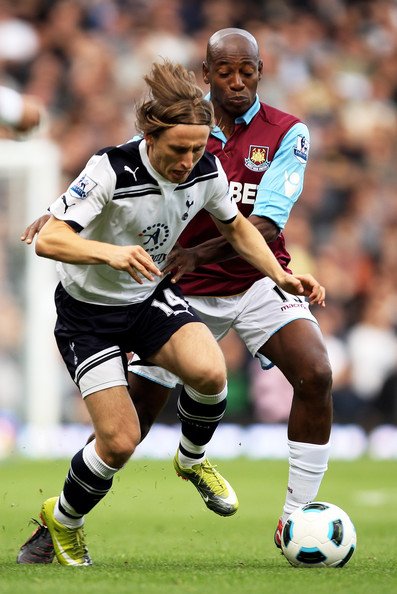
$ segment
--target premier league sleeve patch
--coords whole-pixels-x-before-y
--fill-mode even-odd
[[[97,183],[86,174],[82,174],[82,175],[69,189],[69,193],[75,198],[79,199],[84,200],[97,184]]]
[[[298,161],[303,164],[306,164],[308,157],[309,152],[310,144],[306,137],[302,135],[297,135],[297,143],[294,149],[294,154]]]

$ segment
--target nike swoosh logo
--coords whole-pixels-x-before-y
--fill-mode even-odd
[[[58,547],[59,553],[68,564],[73,566],[77,566],[82,565],[76,561],[69,556],[64,550],[62,546],[58,540],[55,534],[53,534],[52,537]]]

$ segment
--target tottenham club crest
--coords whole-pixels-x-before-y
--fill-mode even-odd
[[[255,146],[251,145],[249,149],[249,154],[248,158],[245,158],[245,166],[253,171],[262,172],[266,171],[270,167],[270,162],[268,158],[269,154],[269,147]]]

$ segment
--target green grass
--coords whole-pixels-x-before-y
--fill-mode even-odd
[[[323,482],[318,498],[335,503],[347,511],[355,524],[358,536],[357,550],[348,565],[341,569],[297,569],[291,567],[274,546],[272,538],[284,499],[287,465],[285,461],[248,461],[243,459],[219,462],[219,468],[239,493],[240,511],[232,518],[221,518],[206,509],[193,486],[177,478],[172,467],[172,461],[132,461],[116,476],[112,492],[87,516],[86,527],[87,539],[94,566],[86,568],[66,568],[55,563],[50,566],[19,566],[15,560],[20,546],[33,531],[28,522],[32,516],[37,517],[43,500],[60,492],[69,461],[33,461],[14,459],[0,463],[0,594],[51,594],[153,593],[168,594],[197,592],[249,594],[260,593],[326,594],[333,593],[389,593],[397,589],[397,484],[396,461],[376,462],[366,459],[355,462],[332,462]]]

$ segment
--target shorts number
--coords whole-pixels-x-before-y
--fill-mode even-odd
[[[273,289],[283,302],[287,302],[287,301],[291,300],[291,296],[293,300],[301,303],[302,299],[298,296],[292,296],[289,294],[286,295],[277,285],[274,285]]]
[[[165,299],[167,303],[159,301],[155,298],[152,302],[151,305],[160,309],[165,313],[168,317],[173,314],[176,315],[179,313],[185,312],[190,314],[191,312],[188,311],[189,304],[183,299],[174,294],[170,288],[165,288],[163,292]],[[183,306],[183,310],[174,310],[179,305]]]

